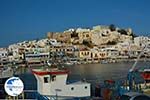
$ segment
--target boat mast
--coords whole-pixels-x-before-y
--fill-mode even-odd
[[[135,62],[129,71],[132,72],[133,72],[138,62],[138,61],[140,58],[144,53],[148,47],[148,44],[146,44],[143,48],[142,50],[138,56]]]

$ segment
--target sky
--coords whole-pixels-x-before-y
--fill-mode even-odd
[[[83,28],[90,27],[98,25],[108,25],[113,24],[121,28],[132,28],[134,32],[138,35],[149,35],[150,33],[150,0],[0,0],[0,47],[4,47],[14,43],[20,42],[25,40],[29,40],[42,38],[46,37],[46,32],[60,32],[66,30],[70,28],[76,28],[80,27]]]

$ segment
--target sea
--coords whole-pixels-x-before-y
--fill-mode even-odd
[[[68,81],[75,81],[86,80],[86,81],[91,83],[93,87],[97,84],[103,84],[105,80],[113,80],[117,81],[119,80],[123,80],[127,79],[127,75],[132,66],[133,66],[134,62],[129,62],[129,61],[127,62],[110,63],[104,64],[86,64],[76,65],[66,66],[66,68],[68,68],[70,72],[68,77]],[[24,98],[27,99],[34,99],[36,98],[36,94],[32,93],[37,91],[37,83],[36,79],[33,74],[32,74],[30,69],[26,67],[19,67],[17,71],[17,75],[16,76],[20,77],[24,84],[24,91],[25,89]],[[141,61],[139,62],[138,62],[136,67],[135,68],[135,69],[142,68],[149,66],[150,68],[150,62]]]

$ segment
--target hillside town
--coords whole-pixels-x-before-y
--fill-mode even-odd
[[[127,29],[123,29],[119,28],[112,24],[113,25],[105,26],[101,26],[99,25],[92,28],[82,28],[70,29],[66,30],[63,32],[47,32],[47,36],[46,38],[33,40],[25,41],[9,45],[7,48],[0,48],[0,58],[1,66],[10,62],[15,62],[19,64],[38,65],[44,64],[51,59],[57,59],[57,62],[62,62],[66,64],[72,64],[93,63],[109,63],[121,61],[127,61],[130,59],[136,59],[139,54],[143,49],[145,46],[150,44],[150,37],[146,36],[136,36],[133,32],[131,28]],[[142,58],[146,59],[150,57],[150,48],[147,48],[143,54],[142,53]]]

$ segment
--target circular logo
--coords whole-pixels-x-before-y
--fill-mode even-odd
[[[24,85],[22,81],[19,77],[12,77],[8,79],[5,83],[4,87],[7,94],[11,96],[17,96],[22,93],[23,89],[24,89]]]

